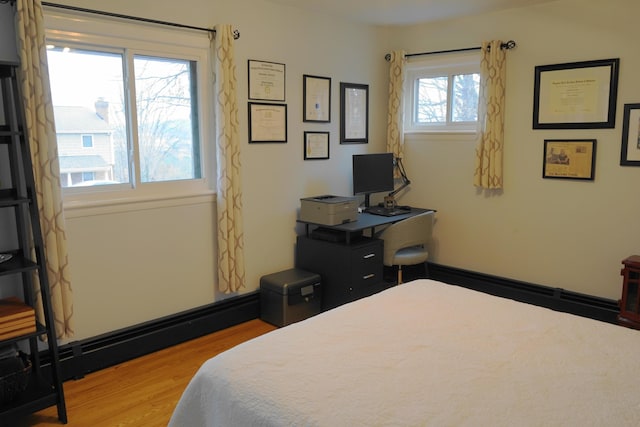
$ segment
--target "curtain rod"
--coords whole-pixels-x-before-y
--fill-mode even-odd
[[[208,28],[193,26],[158,20],[150,19],[115,13],[84,8],[47,2],[42,2],[42,6],[65,9],[75,11],[100,15],[131,20],[174,27],[203,31],[214,34],[215,37],[216,30]],[[239,30],[233,30],[233,37],[236,41],[240,36]]]
[[[456,49],[426,52],[409,54],[405,54],[405,58],[409,57],[439,54],[448,53],[452,53],[468,51],[479,50],[483,47],[479,46],[477,47],[473,47]],[[501,44],[501,49],[511,49],[516,47],[516,43],[513,39],[508,41]],[[391,61],[391,54],[385,54],[385,61]]]

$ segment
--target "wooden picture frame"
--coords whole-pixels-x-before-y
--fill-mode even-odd
[[[615,128],[615,122],[619,67],[619,58],[539,66],[535,66],[534,91],[533,122],[533,129],[580,129]]]
[[[327,123],[331,121],[331,78],[311,75],[303,75],[303,122],[312,122]]]
[[[249,143],[287,143],[287,104],[282,104],[262,103],[248,102],[249,134]]]
[[[340,130],[340,144],[357,144],[368,143],[369,107],[369,86],[366,84],[359,84],[340,82],[340,103],[341,107]]]
[[[620,165],[623,166],[640,166],[640,103],[636,103],[634,104],[625,104],[624,107],[623,130],[622,135]]]
[[[304,160],[312,160],[329,159],[330,141],[330,136],[329,132],[305,131],[304,134]]]
[[[543,169],[543,178],[587,180],[594,180],[596,151],[597,141],[594,139],[560,139],[556,140],[544,140],[544,146]]]

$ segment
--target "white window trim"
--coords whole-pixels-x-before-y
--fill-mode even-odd
[[[86,210],[88,215],[136,210],[152,201],[155,208],[162,205],[173,206],[177,203],[193,203],[192,198],[211,200],[214,194],[215,178],[215,136],[213,106],[213,72],[208,33],[198,30],[182,29],[154,24],[140,23],[80,12],[66,11],[44,7],[47,40],[62,40],[70,43],[109,49],[114,46],[121,46],[135,50],[136,54],[197,61],[198,67],[197,71],[200,151],[202,178],[198,179],[162,182],[144,183],[133,189],[129,184],[102,186],[97,186],[90,188],[65,188],[63,194],[65,211],[74,210],[73,217],[82,216],[81,210]]]
[[[428,134],[460,134],[465,135],[477,133],[477,122],[469,123],[453,123],[440,125],[436,124],[425,125],[414,122],[414,108],[416,94],[414,84],[415,80],[422,77],[433,77],[445,75],[457,74],[480,73],[480,51],[474,51],[429,55],[409,58],[405,67],[405,77],[403,90],[404,94],[404,110],[403,125],[405,134],[419,133]]]

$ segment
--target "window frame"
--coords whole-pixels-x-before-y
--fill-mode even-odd
[[[63,11],[45,6],[44,11],[47,42],[66,43],[75,48],[94,49],[108,52],[123,50],[127,53],[123,60],[127,61],[137,55],[192,61],[196,64],[198,124],[199,155],[201,178],[170,181],[124,183],[105,186],[83,187],[66,187],[62,191],[65,209],[90,208],[98,206],[118,206],[119,210],[137,209],[126,205],[131,204],[174,199],[183,199],[187,196],[213,195],[215,182],[215,135],[213,110],[212,63],[208,36],[206,32],[135,22],[72,11]],[[135,93],[131,93],[131,83],[124,81],[125,91],[135,102]],[[138,158],[130,158],[128,162],[138,168],[140,163]],[[130,126],[136,127],[135,119],[128,111]]]
[[[423,56],[408,59],[405,68],[405,77],[403,89],[404,99],[404,110],[403,125],[405,134],[418,133],[475,133],[477,129],[477,121],[469,122],[451,122],[452,77],[456,75],[471,74],[480,74],[480,50],[474,51],[449,53]],[[450,82],[447,89],[447,123],[428,124],[420,123],[415,120],[417,107],[417,88],[416,81],[421,78],[443,77],[447,76]]]

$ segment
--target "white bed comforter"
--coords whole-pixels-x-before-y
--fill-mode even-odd
[[[272,332],[242,344],[207,361],[190,382],[175,410],[170,423],[172,427],[221,426],[599,426],[640,426],[640,332],[621,327],[492,296],[430,280],[418,280],[391,289]]]

